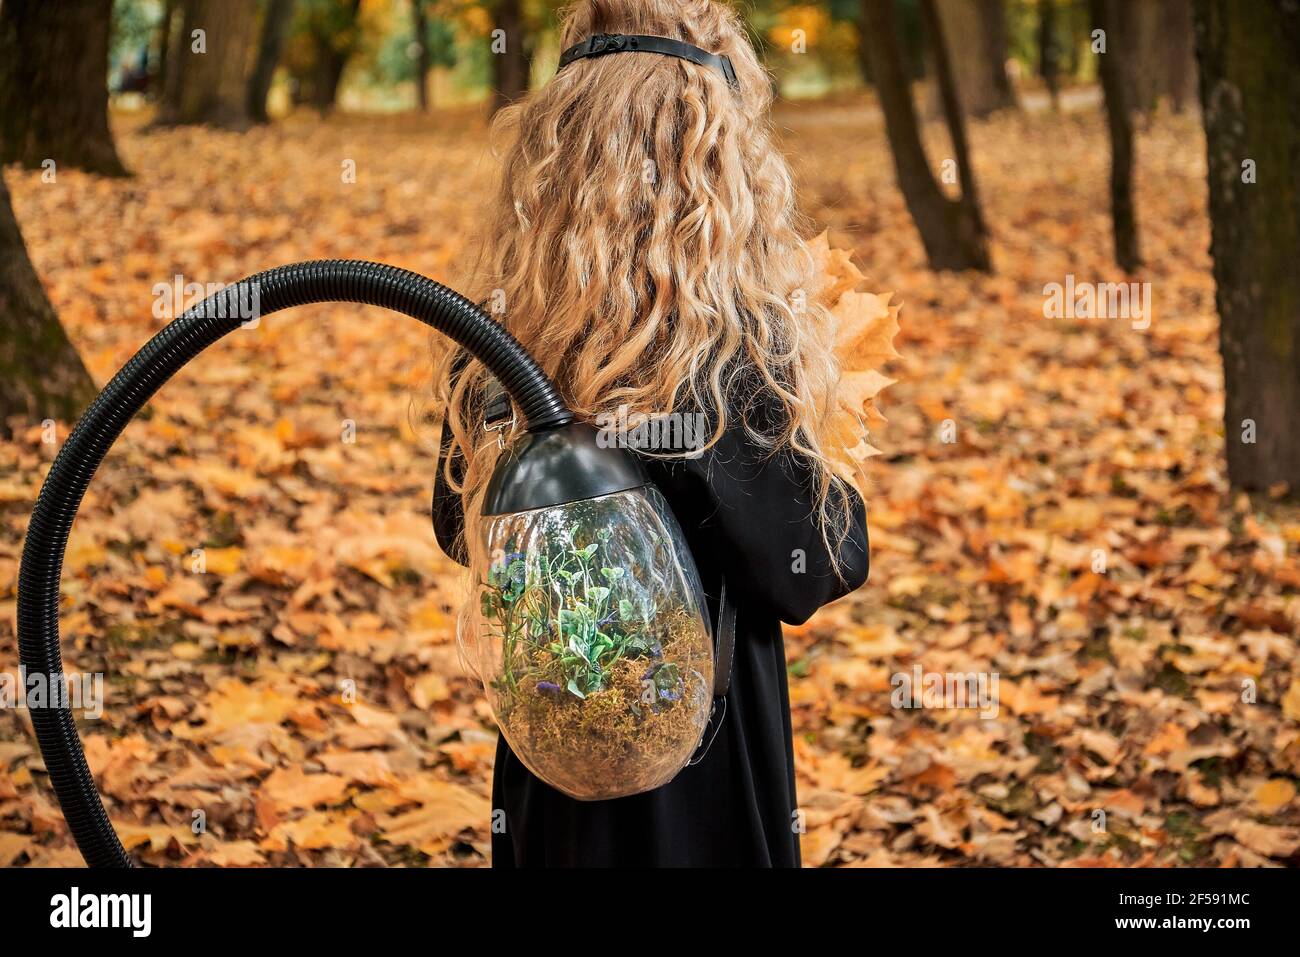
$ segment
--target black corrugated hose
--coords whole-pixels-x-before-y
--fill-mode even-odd
[[[18,586],[18,637],[21,663],[28,679],[39,675],[50,690],[64,688],[59,626],[60,575],[70,530],[89,482],[114,441],[138,410],[173,374],[213,342],[251,318],[249,304],[256,303],[258,316],[301,304],[338,301],[379,305],[412,316],[453,339],[486,366],[511,396],[531,431],[567,424],[573,419],[554,385],[519,343],[502,327],[457,292],[417,274],[375,262],[332,260],[288,265],[260,273],[214,294],[167,325],[119,371],[85,412],[51,466],[32,515],[22,555]],[[46,705],[30,708],[31,719],[54,790],[83,857],[91,867],[130,867],[132,862],[113,830],[90,774],[66,695],[50,693]]]

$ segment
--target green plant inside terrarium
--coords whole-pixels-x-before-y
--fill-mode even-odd
[[[604,562],[603,547],[612,535],[608,529],[598,529],[594,541],[580,547],[574,540],[574,529],[565,534],[565,545],[549,555],[540,554],[530,563],[521,552],[511,552],[490,566],[480,598],[482,616],[495,626],[503,647],[503,669],[492,685],[508,701],[522,674],[534,674],[538,692],[573,695],[580,699],[607,689],[613,667],[621,660],[645,661],[648,665],[641,679],[644,695],[628,707],[639,716],[643,705],[655,710],[681,700],[684,684],[679,664],[663,660],[663,646],[652,630],[655,608],[643,591],[628,586],[627,568]]]

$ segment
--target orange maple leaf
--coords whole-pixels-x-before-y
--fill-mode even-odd
[[[852,261],[849,251],[830,248],[828,233],[824,232],[809,243],[814,263],[816,278],[815,296],[830,314],[834,336],[835,355],[840,367],[840,380],[830,426],[833,459],[843,476],[861,484],[863,461],[879,452],[869,442],[869,425],[883,423],[885,419],[874,405],[882,390],[895,382],[880,371],[888,362],[901,357],[893,344],[899,330],[898,316],[902,304],[890,304],[893,293],[874,294],[855,290],[865,277]]]

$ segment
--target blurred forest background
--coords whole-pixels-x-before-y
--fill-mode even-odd
[[[1295,642],[1300,619],[1300,428],[1300,14],[1285,0],[759,0],[742,8],[778,94],[774,120],[811,226],[854,257],[869,293],[892,293],[905,304],[871,470],[872,582],[787,635],[806,865],[1285,865],[1300,862],[1300,683]],[[431,442],[408,408],[428,387],[427,336],[416,324],[371,309],[324,305],[229,337],[181,372],[127,429],[86,497],[64,567],[66,668],[106,676],[103,716],[80,716],[89,760],[123,840],[146,863],[190,865],[339,864],[481,865],[487,862],[494,724],[454,651],[455,567],[436,550],[428,523]],[[517,0],[0,0],[0,670],[16,674],[15,581],[27,517],[50,461],[88,400],[149,336],[207,289],[282,262],[332,256],[385,260],[455,284],[472,253],[478,214],[496,171],[490,114],[548,80],[558,60],[557,4]],[[78,863],[23,708],[0,706],[0,866]],[[893,676],[913,670],[1000,676],[998,713],[893,706]]]

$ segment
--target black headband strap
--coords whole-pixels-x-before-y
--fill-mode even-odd
[[[691,44],[671,38],[641,35],[596,34],[564,51],[560,59],[557,72],[576,60],[621,52],[646,52],[672,56],[720,71],[732,87],[739,89],[738,79],[729,57],[725,55],[710,53]]]

